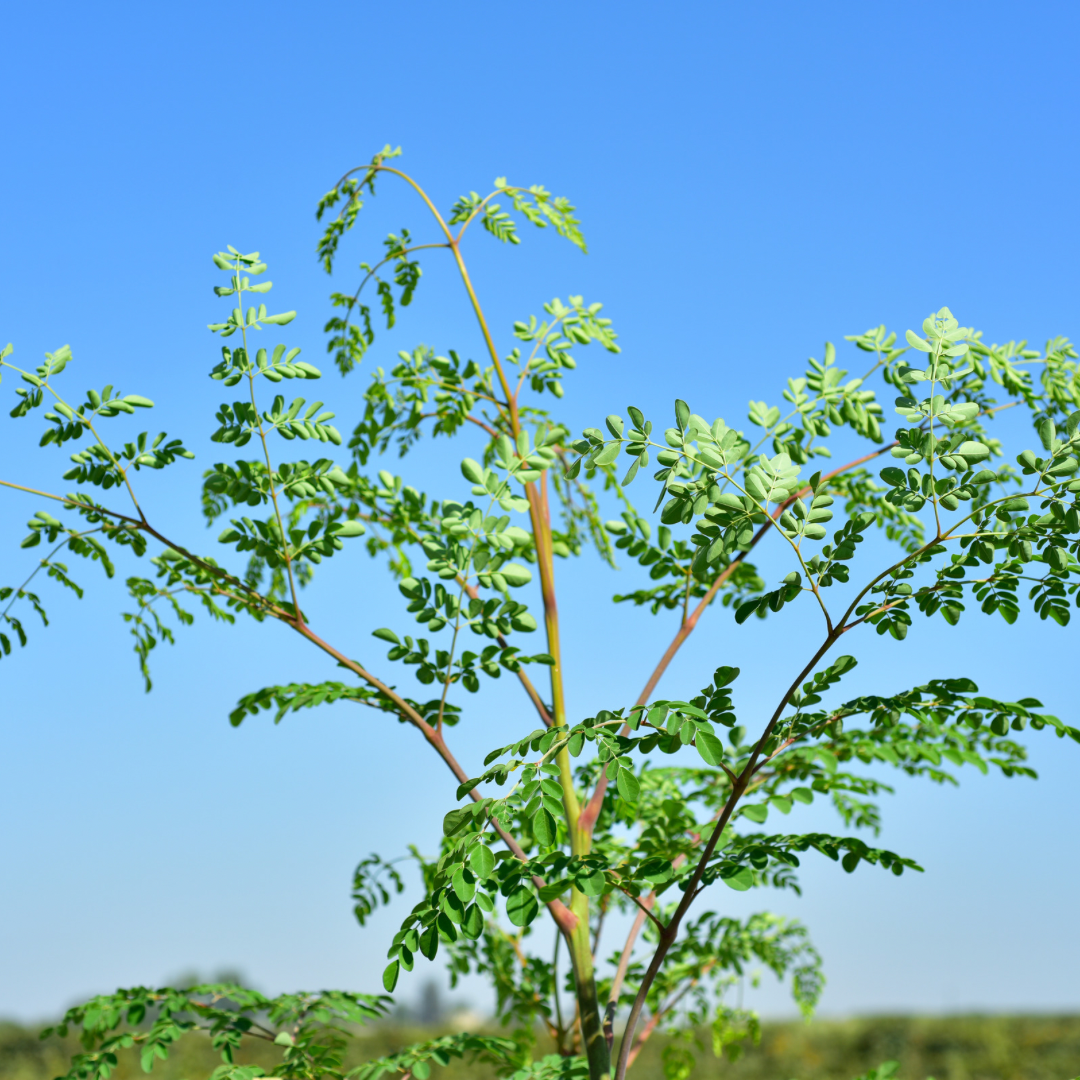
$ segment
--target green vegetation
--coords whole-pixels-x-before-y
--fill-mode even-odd
[[[731,1080],[849,1080],[890,1059],[900,1062],[896,1080],[923,1080],[930,1075],[939,1080],[1062,1080],[1075,1074],[1080,1057],[1080,1017],[1005,1017],[877,1018],[862,1020],[766,1023],[761,1044],[735,1063],[703,1057],[693,1075],[698,1080],[719,1076]],[[73,1038],[38,1040],[36,1031],[0,1025],[0,1076],[5,1080],[50,1080],[65,1070],[68,1056],[78,1048]],[[369,1028],[348,1057],[349,1063],[390,1053],[400,1046],[422,1041],[444,1032],[404,1026],[380,1025]],[[154,1070],[158,1080],[173,1080],[209,1074],[219,1061],[207,1042],[189,1040],[179,1045],[173,1055]],[[639,1080],[663,1080],[663,1036],[644,1051],[634,1070]],[[442,1071],[443,1080],[487,1080],[497,1074],[491,1066],[456,1063]],[[134,1059],[126,1059],[113,1074],[116,1080],[133,1080],[144,1075]],[[242,1059],[272,1067],[274,1052],[256,1047]]]
[[[420,256],[445,258],[459,277],[482,342],[481,360],[419,346],[371,373],[346,436],[325,404],[281,392],[322,378],[293,346],[255,340],[296,313],[268,314],[262,257],[230,248],[212,256],[232,312],[208,328],[226,341],[209,376],[237,398],[218,407],[212,441],[242,456],[203,469],[201,496],[206,520],[228,519],[214,556],[155,521],[140,494],[147,476],[193,457],[181,438],[117,429],[154,403],[112,387],[69,393],[73,352],[65,344],[31,371],[0,352],[0,367],[21,379],[11,417],[43,419],[42,447],[71,455],[61,476],[79,490],[63,495],[0,478],[10,497],[40,500],[22,547],[48,551],[22,584],[0,587],[0,655],[27,643],[26,606],[45,616],[36,576],[83,594],[61,557],[85,557],[113,577],[118,558],[143,569],[126,577],[136,654],[149,690],[152,652],[196,615],[277,625],[276,649],[315,650],[326,663],[326,681],[258,687],[233,708],[234,725],[337,701],[414,729],[416,753],[437,753],[451,773],[439,855],[419,861],[424,886],[390,945],[381,988],[392,995],[403,973],[442,954],[454,976],[482,974],[496,991],[499,1035],[450,1035],[369,1056],[376,1044],[341,1034],[386,1013],[385,994],[289,994],[270,1000],[236,986],[118,991],[70,1011],[59,1031],[83,1033],[70,1080],[105,1080],[128,1057],[153,1068],[197,1032],[218,1051],[214,1080],[249,1080],[264,1068],[291,1080],[342,1076],[360,1046],[354,1080],[425,1077],[463,1057],[520,1079],[618,1080],[661,1044],[665,1080],[685,1080],[699,1059],[735,1062],[762,1037],[758,1018],[731,1001],[749,968],[769,969],[809,1016],[825,979],[805,926],[763,911],[740,920],[724,913],[724,889],[798,888],[801,859],[822,856],[846,871],[920,872],[914,856],[877,847],[883,766],[936,783],[954,783],[963,767],[1033,777],[1015,733],[1028,727],[1080,742],[1080,731],[1047,713],[1034,695],[1007,701],[955,671],[916,685],[899,656],[876,694],[839,696],[864,634],[904,639],[919,614],[952,628],[980,615],[1013,624],[1024,608],[1065,628],[1080,597],[1080,384],[1076,349],[1065,339],[992,345],[942,307],[899,340],[883,326],[846,338],[862,373],[850,378],[831,342],[768,401],[751,401],[745,428],[697,414],[684,399],[652,417],[630,404],[576,435],[555,413],[586,346],[600,346],[606,383],[620,346],[600,304],[571,295],[515,322],[498,345],[463,255],[467,230],[517,245],[523,220],[586,248],[573,205],[541,188],[497,182],[489,195],[463,195],[445,216],[388,149],[343,177],[321,201],[319,256],[328,273],[378,181],[403,182],[419,199],[431,236],[391,233],[352,291],[334,293],[328,348],[341,375],[353,377],[377,338],[367,286],[390,330],[421,286]],[[643,571],[614,602],[670,621],[641,691],[587,717],[566,698],[557,564],[591,550],[598,563]],[[375,626],[353,591],[302,604],[304,589],[329,560],[368,555],[398,582],[402,610],[390,626]],[[479,766],[467,770],[452,750],[454,727],[471,721],[469,698],[505,674],[521,683],[520,710],[499,717],[499,741]],[[739,704],[738,629],[753,617],[779,622],[770,637],[776,698],[762,714]],[[684,698],[656,696],[670,661],[707,614],[727,627],[720,652]],[[461,442],[460,479],[434,497],[402,460],[422,437]],[[352,899],[359,924],[404,887],[392,860],[372,853],[357,866]],[[840,833],[768,828],[822,799],[836,811]],[[605,608],[587,614],[597,646],[616,647],[620,630],[642,637],[640,625]],[[1032,445],[1006,449],[992,425],[1006,408],[1029,419]],[[322,603],[354,604],[346,641],[325,637]],[[363,763],[408,788],[415,757]],[[612,912],[626,915],[630,932],[610,953],[599,927]],[[787,570],[770,581],[749,558],[771,544]],[[795,602],[813,612],[814,628],[779,621]],[[242,1066],[252,1042],[274,1052],[274,1065]],[[279,461],[279,450],[314,449],[305,459]],[[882,393],[899,425],[888,436]]]

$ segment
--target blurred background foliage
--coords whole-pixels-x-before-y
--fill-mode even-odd
[[[894,1080],[1067,1080],[1080,1072],[1080,1016],[884,1017],[838,1020],[765,1022],[760,1045],[734,1064],[705,1054],[687,1080],[852,1080],[890,1059],[901,1063]],[[5,1080],[49,1080],[66,1070],[68,1057],[79,1049],[75,1038],[39,1040],[37,1028],[0,1023],[0,1079]],[[459,1027],[393,1021],[362,1029],[350,1050],[353,1065]],[[181,1040],[170,1057],[150,1074],[157,1080],[202,1080],[221,1062],[205,1039]],[[634,1080],[663,1080],[665,1042],[660,1036],[650,1041],[631,1073]],[[484,1080],[495,1075],[486,1067],[456,1062],[432,1073],[432,1080]],[[121,1060],[112,1080],[132,1080],[144,1076],[135,1055]],[[255,1046],[241,1062],[269,1066],[281,1056],[274,1049]],[[710,1034],[701,1032],[702,1045],[708,1049]],[[548,1049],[538,1044],[537,1055]]]

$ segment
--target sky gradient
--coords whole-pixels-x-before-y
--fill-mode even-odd
[[[339,176],[389,141],[442,205],[501,176],[566,195],[579,207],[590,255],[534,231],[513,251],[473,236],[472,272],[499,337],[555,294],[602,300],[620,335],[621,356],[585,354],[562,413],[576,430],[632,403],[664,415],[679,395],[701,414],[743,424],[747,399],[777,399],[785,380],[832,339],[851,368],[859,358],[841,339],[882,322],[901,333],[944,304],[992,341],[1078,337],[1076,6],[1063,3],[600,4],[476,13],[436,3],[339,5],[330,15],[275,1],[231,11],[209,4],[57,4],[7,12],[0,226],[0,336],[26,365],[70,342],[79,385],[114,384],[156,400],[153,424],[186,437],[199,459],[146,480],[148,506],[171,530],[209,548],[198,504],[198,475],[221,451],[208,441],[221,389],[205,377],[219,349],[204,327],[225,313],[209,254],[228,245],[264,253],[275,284],[271,305],[301,312],[284,337],[321,364],[328,299],[389,231],[421,220],[405,193],[384,184],[331,282],[316,263],[314,204]],[[268,992],[326,985],[374,992],[396,911],[358,931],[347,898],[353,865],[371,850],[397,856],[411,841],[430,851],[454,786],[406,728],[336,706],[273,726],[265,716],[232,730],[226,718],[238,697],[272,681],[336,677],[319,656],[298,652],[282,627],[196,625],[154,658],[155,691],[145,696],[130,649],[123,588],[79,566],[83,601],[43,588],[53,625],[0,665],[0,1017],[43,1019],[88,993],[231,967]],[[1080,1009],[1075,783],[1080,747],[1044,736],[1029,740],[1039,783],[968,776],[959,792],[903,783],[886,806],[882,845],[920,859],[928,873],[897,879],[864,866],[850,879],[824,860],[807,862],[804,897],[754,895],[752,902],[805,918],[826,961],[825,1012]],[[1018,623],[918,624],[904,644],[863,639],[851,692],[893,689],[935,676],[967,674],[998,697],[1040,696],[1048,710],[1075,724],[1077,634],[1023,616]],[[588,559],[561,572],[571,708],[584,717],[624,690],[625,671],[649,668],[674,631],[664,620],[594,605],[624,588]],[[666,694],[691,693],[721,661],[744,667],[737,700],[763,708],[801,617],[732,633],[726,614],[694,635],[663,683]],[[373,657],[370,632],[396,616],[395,589],[358,555],[322,573],[309,598],[330,634]],[[380,334],[371,365],[419,343],[478,356],[480,343],[451,267],[430,259],[416,300],[393,334]],[[6,419],[15,387],[0,385],[0,478],[56,488],[57,451],[36,449],[36,432]],[[460,731],[460,758],[475,764],[500,737],[518,701],[505,678]],[[0,492],[0,584],[16,584],[35,561],[17,547],[37,502]],[[399,468],[432,492],[454,483],[459,454],[425,448]],[[365,377],[328,374],[319,390],[348,428]],[[767,1013],[790,1011],[784,995],[765,985],[758,1000]],[[380,761],[410,759],[413,778],[404,786]],[[731,912],[750,911],[751,900],[724,891]],[[401,982],[407,999],[425,974]]]

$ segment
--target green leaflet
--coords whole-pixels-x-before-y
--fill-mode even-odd
[[[539,909],[539,903],[534,893],[529,889],[523,886],[516,889],[507,897],[506,906],[507,917],[513,925],[521,927],[529,925],[537,916]]]
[[[487,845],[481,844],[473,848],[470,854],[470,864],[474,874],[482,881],[489,877],[495,866],[495,859]]]
[[[706,764],[716,767],[722,763],[724,756],[723,744],[717,736],[705,729],[699,728],[696,734],[696,746],[699,754]]]
[[[752,887],[753,883],[753,874],[749,867],[744,866],[727,875],[721,875],[721,879],[725,885],[737,891],[745,891]]]
[[[630,769],[623,769],[618,772],[617,783],[617,789],[620,796],[628,802],[633,803],[637,802],[640,794],[640,784],[637,778]]]

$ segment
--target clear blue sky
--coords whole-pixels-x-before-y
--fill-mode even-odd
[[[443,204],[502,175],[567,194],[582,211],[590,255],[538,234],[514,251],[477,243],[474,274],[499,333],[558,293],[603,300],[621,335],[622,356],[584,362],[564,414],[579,428],[630,402],[663,410],[679,394],[700,413],[740,419],[749,398],[771,398],[823,343],[883,322],[901,331],[945,303],[992,341],[1080,334],[1077,300],[1077,6],[1065,3],[621,4],[470,9],[435,3],[338,5],[80,4],[13,5],[5,18],[0,185],[0,336],[27,363],[70,341],[79,385],[118,384],[159,401],[154,421],[189,438],[200,459],[146,483],[148,506],[177,532],[207,546],[196,497],[220,388],[205,378],[217,348],[204,325],[219,315],[209,254],[229,243],[268,257],[278,305],[301,310],[286,336],[318,363],[330,283],[315,263],[314,202],[341,173],[391,141]],[[361,935],[348,910],[350,870],[361,855],[435,844],[430,818],[453,800],[447,775],[401,726],[339,709],[230,729],[226,715],[238,696],[277,680],[335,676],[317,656],[299,654],[280,627],[196,627],[156,661],[156,690],[145,698],[129,649],[122,591],[81,568],[87,599],[50,598],[53,626],[0,666],[0,1016],[42,1018],[87,993],[231,966],[266,990],[330,985],[375,990],[393,918]],[[885,845],[921,859],[928,873],[901,878],[810,863],[804,899],[754,897],[807,920],[827,960],[826,1012],[1080,1008],[1075,783],[1080,747],[1045,738],[1031,742],[1039,783],[967,777],[960,793],[906,784],[886,808]],[[1063,632],[1024,618],[1012,629],[920,625],[902,646],[863,641],[857,690],[894,690],[888,665],[902,659],[910,680],[963,672],[1003,696],[1033,693],[1074,724],[1076,625]],[[567,643],[572,707],[584,715],[625,691],[625,666],[645,667],[673,628],[618,609]],[[328,568],[309,605],[353,651],[374,657],[368,633],[390,619],[392,590],[358,559]],[[686,648],[664,685],[674,695],[735,653],[761,694],[796,622],[768,622],[737,639],[719,616]],[[430,262],[415,305],[372,362],[420,342],[470,353],[479,343],[449,269]],[[56,460],[7,417],[0,426],[0,478],[55,484]],[[16,545],[38,503],[0,494],[0,584],[20,581],[32,561]],[[468,763],[502,740],[513,688],[500,687],[458,744]],[[366,250],[352,242],[345,263],[355,265],[385,233],[419,216],[387,187],[372,211]],[[569,616],[622,587],[586,566],[563,575]],[[364,375],[319,388],[347,423]],[[383,755],[415,755],[415,782],[403,786],[379,763]],[[447,460],[427,454],[405,467],[452,477]],[[785,1001],[770,989],[759,1000],[774,1013]]]

